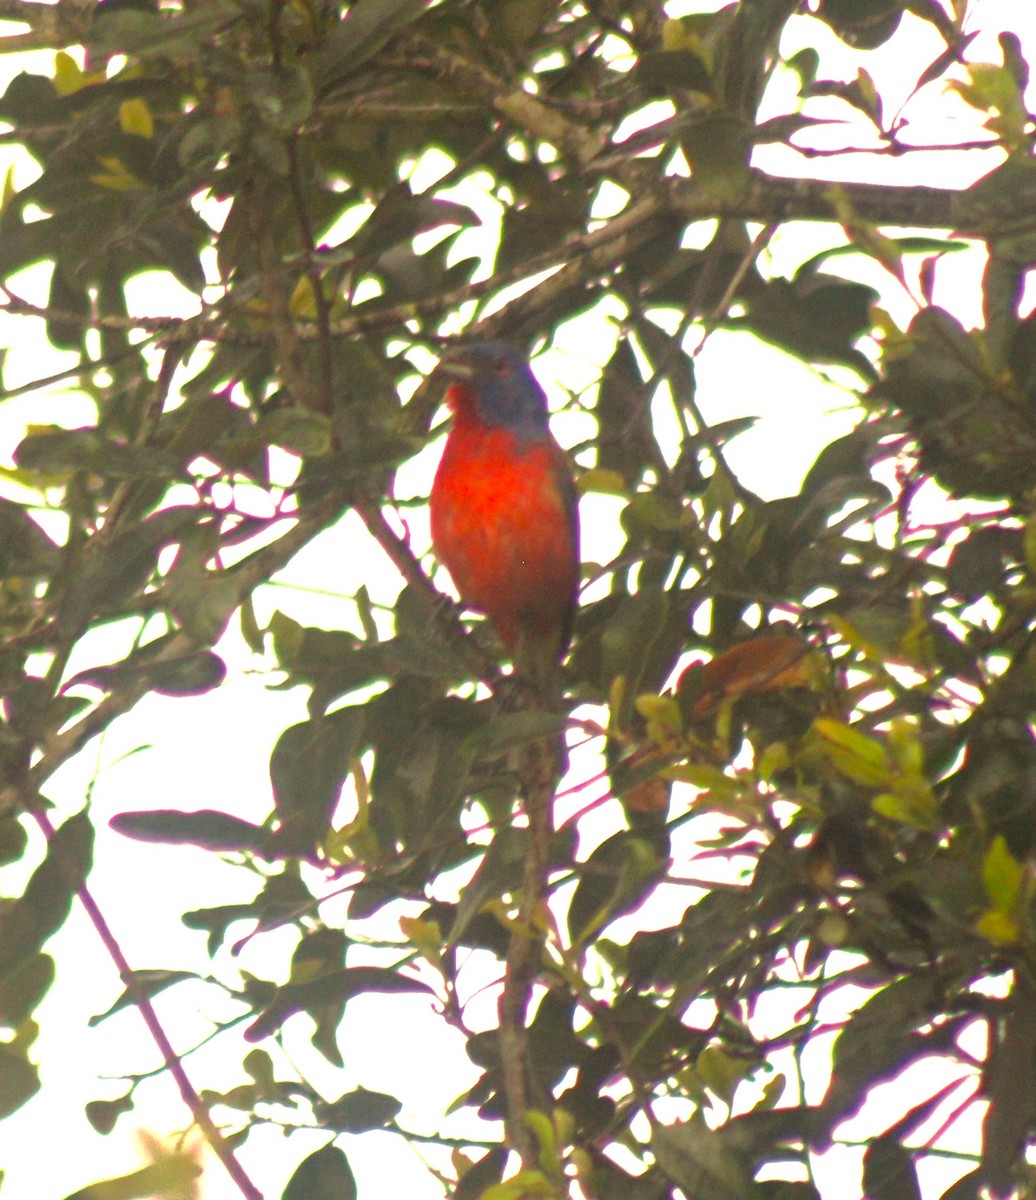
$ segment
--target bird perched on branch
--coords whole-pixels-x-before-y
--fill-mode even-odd
[[[569,643],[579,581],[577,498],[569,462],[550,432],[546,397],[523,354],[503,342],[481,342],[449,350],[439,367],[451,380],[446,397],[454,419],[431,492],[431,533],[437,555],[448,570],[463,603],[486,614],[515,665],[516,673],[534,686],[543,698],[552,702],[559,694],[559,666]]]

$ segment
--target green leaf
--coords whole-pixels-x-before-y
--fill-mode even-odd
[[[221,26],[228,26],[242,19],[241,8],[232,0],[208,0],[204,8],[182,14],[150,12],[137,8],[117,8],[112,4],[110,11],[100,10],[90,25],[86,42],[92,53],[101,57],[123,54],[145,57],[184,56],[193,57],[198,54]]]
[[[82,556],[82,562],[62,597],[61,617],[73,627],[89,621],[99,611],[107,611],[134,596],[143,589],[154,572],[160,550],[178,541],[199,518],[199,510],[190,505],[169,507],[118,533],[109,541],[96,537],[89,540]],[[64,442],[66,434],[53,433],[44,437],[45,444],[54,439]],[[97,438],[93,431],[76,431],[66,436],[73,437],[77,434]],[[104,475],[105,469],[99,460],[92,468]],[[155,464],[152,460],[148,475],[155,473]],[[101,441],[102,450],[110,444]]]
[[[198,980],[203,977],[191,971],[177,970],[151,969],[132,972],[132,986],[128,986],[105,1012],[93,1016],[88,1020],[89,1027],[94,1027],[113,1015],[127,1008],[134,1007],[143,998],[150,999],[176,984],[188,980]]]
[[[92,304],[88,286],[85,281],[74,282],[63,264],[59,262],[55,265],[51,278],[47,307],[54,314],[68,314],[68,320],[64,316],[52,315],[47,318],[47,338],[56,349],[81,350],[90,324]]]
[[[321,88],[346,77],[376,54],[394,35],[414,22],[427,7],[427,0],[361,0],[351,5],[347,14],[314,59],[311,72]]]
[[[655,1125],[652,1132],[651,1147],[659,1167],[669,1179],[697,1200],[757,1200],[759,1190],[752,1177],[752,1169],[742,1156],[697,1118],[677,1125]]]
[[[330,420],[322,414],[298,409],[278,409],[261,417],[256,426],[256,435],[264,442],[281,447],[302,457],[321,456],[327,454],[332,447],[332,428]]]
[[[676,46],[659,50],[649,49],[638,55],[633,74],[638,83],[648,94],[661,97],[670,94],[675,89],[688,89],[706,94],[712,92],[712,82],[709,67],[700,54],[695,49]],[[677,23],[667,21],[667,25]]]
[[[637,483],[645,471],[656,467],[663,456],[654,435],[651,417],[650,395],[642,378],[630,340],[622,337],[604,369],[594,413],[600,429],[597,469],[617,473],[629,489]]]
[[[37,1068],[17,1049],[0,1043],[0,1119],[7,1117],[33,1097],[40,1090],[40,1082]]]
[[[166,651],[178,640],[178,634],[174,632],[144,645],[121,663],[84,670],[71,679],[66,687],[76,683],[88,683],[107,691],[116,691],[121,685],[145,683],[150,690],[171,697],[199,695],[218,687],[226,677],[226,667],[222,659],[210,650],[171,654]]]
[[[360,1087],[343,1095],[333,1102],[321,1102],[315,1106],[315,1116],[324,1127],[339,1132],[355,1134],[386,1127],[395,1119],[403,1106],[394,1096]]]
[[[356,1200],[358,1194],[354,1177],[344,1152],[333,1145],[327,1145],[307,1157],[294,1172],[282,1195],[282,1200]]]
[[[255,919],[259,913],[259,907],[253,903],[232,904],[192,910],[184,913],[182,919],[185,926],[190,929],[208,931],[207,949],[210,956],[214,955],[221,945],[231,924],[239,920]]]
[[[10,864],[20,859],[25,850],[29,838],[18,815],[6,815],[0,818],[0,866]]]
[[[292,957],[290,983],[307,984],[330,973],[339,972],[343,968],[349,941],[340,929],[319,928],[303,934]],[[310,1003],[306,1009],[315,1026],[310,1042],[329,1062],[340,1068],[344,1065],[338,1035],[348,998],[336,996],[322,1003]]]
[[[92,861],[93,830],[85,811],[68,818],[56,831],[48,844],[46,857],[31,877],[22,896],[7,906],[0,918],[0,970],[16,965],[26,957],[35,954],[47,939],[61,927],[69,913],[74,895],[84,883]]]
[[[478,756],[499,755],[509,750],[559,736],[566,728],[566,719],[558,714],[540,711],[522,711],[494,716],[469,736],[467,743],[472,753]]]
[[[191,1157],[176,1152],[164,1154],[156,1161],[130,1174],[98,1181],[74,1193],[66,1200],[150,1200],[155,1197],[169,1197],[178,1194],[190,1194],[188,1189],[193,1188],[202,1171],[200,1164]]]
[[[486,15],[489,21],[494,43],[504,46],[511,52],[520,51],[536,36],[545,20],[555,7],[554,0],[495,0],[494,4],[488,9]]]
[[[270,842],[269,830],[226,813],[214,810],[181,811],[177,810],[147,810],[117,814],[110,819],[110,825],[116,832],[138,840],[171,844],[187,844],[218,852],[263,854]]]
[[[887,1134],[877,1138],[868,1146],[863,1159],[863,1187],[868,1200],[922,1200],[916,1170],[912,1156],[898,1141],[894,1135]]]
[[[115,1100],[100,1100],[88,1102],[85,1106],[85,1114],[89,1122],[96,1132],[105,1135],[111,1132],[121,1115],[132,1110],[134,1106],[131,1092]]]
[[[364,711],[362,705],[340,709],[331,714],[291,726],[282,733],[271,755],[270,770],[276,813],[280,826],[276,836],[276,847],[283,853],[309,851],[326,836],[342,784],[360,748],[364,725]]]
[[[665,871],[668,861],[668,838],[664,831],[654,838],[625,831],[613,835],[596,847],[587,860],[576,868],[579,881],[570,903],[567,918],[570,938],[574,944],[595,938],[607,924],[634,909],[646,898]]]
[[[29,1018],[54,981],[54,961],[49,954],[37,953],[24,958],[11,970],[0,970],[0,1024],[14,1029]]]
[[[721,203],[736,203],[745,193],[751,177],[748,161],[751,148],[751,128],[736,115],[717,110],[709,112],[689,125],[681,135],[681,145],[691,164],[694,179],[710,197]]]
[[[288,135],[310,118],[313,108],[313,89],[310,74],[301,66],[282,66],[278,69],[252,68],[243,82],[253,108],[265,125],[278,134]]]
[[[838,1037],[834,1045],[831,1081],[820,1111],[827,1129],[858,1109],[868,1090],[878,1083],[895,1076],[926,1050],[926,1039],[915,1031],[928,1022],[934,1001],[932,980],[923,975],[899,978],[873,994],[853,1015]]]
[[[891,773],[881,742],[841,722],[826,718],[816,718],[814,728],[822,740],[821,745],[836,769],[850,779],[860,784],[876,786],[887,785]]]
[[[211,646],[219,640],[240,603],[241,586],[232,573],[209,565],[218,550],[218,542],[214,530],[204,527],[188,530],[180,544],[180,552],[166,579],[164,593],[168,598],[169,606],[184,628],[200,646]]]
[[[1024,877],[1024,868],[1011,853],[1003,836],[998,834],[993,840],[982,861],[982,880],[987,897],[995,910],[1011,916],[1016,910]]]
[[[48,574],[57,567],[61,559],[61,550],[35,521],[25,507],[5,499],[0,499],[0,577],[27,576],[33,577]]]
[[[274,1032],[293,1014],[330,1002],[346,1002],[356,996],[372,992],[382,994],[428,994],[433,990],[425,984],[390,968],[360,966],[327,973],[308,983],[287,984],[277,989],[274,1000],[244,1032],[248,1041],[258,1041]]]
[[[829,24],[833,31],[850,46],[863,50],[875,49],[885,43],[895,32],[902,17],[903,5],[900,0],[821,0],[818,16]]]

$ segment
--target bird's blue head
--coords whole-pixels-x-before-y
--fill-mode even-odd
[[[451,348],[441,359],[439,369],[453,381],[447,393],[447,402],[459,421],[469,420],[507,429],[526,440],[537,440],[548,433],[548,415],[547,400],[524,355],[511,345],[497,341],[484,341]]]

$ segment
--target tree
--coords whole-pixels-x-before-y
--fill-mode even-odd
[[[271,1120],[326,1130],[326,1143],[296,1165],[285,1198],[356,1194],[340,1135],[382,1129],[434,1144],[439,1130],[404,1130],[396,1097],[359,1088],[331,1098],[270,1053],[287,1026],[336,1066],[341,1015],[361,996],[432,996],[481,1074],[460,1101],[474,1132],[435,1161],[458,1200],[576,1196],[730,1200],[827,1196],[812,1166],[881,1085],[928,1061],[950,1070],[864,1137],[863,1188],[872,1200],[919,1196],[918,1167],[953,1156],[952,1122],[981,1116],[981,1149],[960,1159],[946,1199],[1030,1193],[1036,1131],[1033,880],[1036,797],[1033,490],[1036,332],[1022,295],[1035,254],[1027,61],[1017,34],[1001,33],[1002,63],[970,62],[973,29],[963,0],[756,0],[678,16],[652,0],[358,0],[110,0],[94,6],[21,2],[0,9],[25,26],[4,48],[57,50],[52,75],[19,73],[0,101],[0,116],[40,166],[36,182],[3,197],[0,261],[7,313],[45,324],[50,344],[70,357],[59,378],[94,404],[93,425],[32,427],[17,447],[3,503],[2,858],[28,878],[0,912],[0,1116],[37,1092],[33,1014],[56,976],[46,945],[76,902],[84,905],[146,1023],[199,1128],[246,1198],[270,1193],[246,1168],[249,1130]],[[474,331],[539,351],[588,311],[614,314],[600,382],[568,400],[592,434],[574,450],[583,494],[622,496],[622,551],[599,566],[576,623],[564,719],[508,686],[486,627],[442,601],[426,545],[410,537],[393,479],[428,439],[441,394],[430,367],[445,341]],[[180,970],[133,972],[90,892],[92,814],[52,792],[55,772],[151,692],[190,699],[222,684],[221,638],[232,622],[256,650],[272,647],[283,680],[309,688],[308,715],[269,746],[273,807],[250,820],[219,810],[126,812],[113,823],[119,836],[201,847],[241,863],[242,901],[213,905],[200,887],[183,919],[223,959],[242,921],[258,943],[294,930],[290,964],[270,940],[268,977],[239,976],[225,1042],[240,1058],[239,1085],[217,1093],[191,1077],[150,1002],[193,978]],[[729,465],[744,419],[706,422],[695,394],[696,351],[718,330],[761,340],[840,379],[858,401],[858,423],[823,449],[794,495],[764,501]],[[389,621],[366,590],[342,602],[338,629],[309,628],[280,612],[259,624],[252,594],[347,511],[358,515],[399,581]],[[968,188],[898,183],[920,153],[907,106],[894,115],[864,64],[886,44],[908,48],[913,90],[972,107],[999,165]],[[551,745],[560,727],[602,748],[608,794],[539,840],[525,817],[556,790]],[[949,253],[969,240],[986,248],[980,329],[933,301]],[[134,311],[126,284],[157,269],[194,297],[195,316],[157,319]],[[711,856],[728,861],[725,875],[648,925],[638,908]],[[117,1185],[127,1197],[185,1188],[198,1168],[179,1152]],[[914,307],[903,329],[878,306],[879,290],[850,276],[863,260]],[[852,152],[889,166],[889,183],[832,183],[835,163]],[[809,222],[798,262],[777,273],[768,247],[793,222]],[[52,265],[46,305],[30,304],[11,280],[38,262]],[[500,992],[498,1028],[469,1026],[470,988]],[[499,231],[468,257],[479,193],[500,213]],[[100,1134],[133,1108],[133,1087],[87,1112]],[[601,805],[623,812],[623,829],[592,844]],[[773,148],[798,156],[796,178],[763,172]],[[848,82],[827,66],[837,41],[858,63]],[[63,513],[68,532],[52,537],[36,518],[44,507]],[[804,28],[820,48],[780,54]],[[842,243],[817,253],[820,228],[841,230]],[[320,902],[349,894],[341,920]],[[388,929],[374,957],[361,934]]]

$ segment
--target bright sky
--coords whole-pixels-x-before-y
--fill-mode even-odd
[[[304,691],[269,692],[275,680],[231,629],[219,648],[230,669],[226,685],[189,703],[151,696],[57,776],[46,790],[63,815],[80,809],[89,790],[99,838],[91,887],[135,967],[181,967],[233,981],[236,968],[268,974],[270,938],[250,944],[234,962],[225,953],[209,964],[202,935],[186,930],[176,917],[183,908],[249,899],[257,887],[242,870],[215,866],[211,854],[128,841],[106,831],[109,816],[132,809],[214,807],[257,820],[269,810],[268,751],[284,726],[305,717]],[[133,1170],[144,1160],[134,1132],[140,1125],[161,1136],[183,1127],[187,1117],[165,1076],[140,1084],[135,1109],[106,1139],[95,1135],[82,1116],[86,1100],[117,1097],[127,1089],[119,1075],[149,1070],[158,1060],[135,1011],[126,1011],[91,1029],[88,1020],[110,1007],[119,982],[82,913],[77,910],[49,946],[60,968],[57,982],[39,1011],[42,1031],[34,1051],[44,1080],[41,1095],[3,1124],[3,1200],[57,1200],[96,1179]],[[699,402],[711,420],[756,415],[760,423],[731,446],[730,460],[751,486],[768,497],[792,492],[821,447],[853,424],[852,395],[836,382],[743,335],[716,333],[698,358]],[[400,1123],[413,1130],[458,1132],[463,1124],[441,1125],[440,1114],[476,1077],[460,1045],[421,999],[392,998],[389,1024],[383,1023],[384,1001],[352,1002],[340,1035],[347,1071],[335,1072],[298,1037],[289,1038],[298,1068],[331,1099],[359,1083],[406,1100]],[[276,607],[307,623],[342,629],[353,613],[342,600],[363,584],[391,601],[394,577],[353,518],[345,517],[256,598],[261,623]],[[962,187],[996,164],[988,154],[936,154],[889,163],[869,155],[807,163],[772,147],[759,154],[758,165],[784,174],[808,169],[835,178],[875,180],[884,176]],[[439,1200],[439,1187],[399,1139],[370,1134],[341,1140],[365,1195],[406,1195],[412,1200]],[[566,389],[588,387],[608,357],[613,333],[598,311],[572,323],[535,368],[560,406]],[[240,1157],[268,1196],[278,1196],[296,1162],[327,1138],[300,1131],[288,1146],[273,1128],[252,1133]],[[91,421],[90,404],[72,394],[52,391],[49,398],[23,396],[0,407],[0,464],[8,461],[25,423],[54,420],[70,426]],[[232,1005],[221,1012],[210,991],[189,983],[160,998],[157,1006],[175,1045],[184,1049],[206,1038],[214,1021],[237,1015]],[[1036,16],[1018,0],[978,0],[972,22],[985,30],[968,51],[972,60],[999,61],[996,32],[1012,27],[1035,54]],[[0,340],[10,346],[3,381],[10,387],[62,367],[29,323],[0,320]],[[969,323],[976,323],[980,254],[949,255],[940,267],[937,297]],[[903,62],[923,41],[933,59],[942,46],[921,23],[906,17],[916,39],[907,52],[901,39],[865,58],[881,89],[892,88],[905,100]],[[925,135],[942,142],[963,135],[969,109],[929,88],[909,109]],[[842,237],[836,227],[782,230],[772,249],[773,269],[779,273]],[[616,545],[619,503],[601,499],[584,505],[585,558],[602,561]],[[199,1085],[220,1090],[241,1083],[236,1052],[225,1056],[218,1041],[188,1059],[189,1072]],[[441,446],[432,444],[401,473],[398,495],[425,495]],[[858,259],[851,270],[882,288],[887,308],[904,325],[914,311],[910,300],[869,264]],[[176,311],[183,297],[153,276],[139,281],[141,307],[155,313]],[[819,37],[826,70],[851,76],[853,57],[831,37]],[[237,1192],[214,1164],[204,1180],[206,1200],[236,1200]],[[43,301],[45,279],[36,271],[19,286],[26,296]],[[408,514],[417,545],[427,544],[421,512]],[[560,440],[572,445],[586,429],[558,423]],[[802,46],[822,32],[814,21],[797,25]],[[0,77],[24,66],[0,59]],[[27,165],[16,160],[16,181],[25,184]],[[934,119],[950,108],[951,130]],[[40,1154],[45,1144],[60,1144],[60,1152]],[[17,887],[21,881],[8,871],[3,883]],[[271,1040],[263,1047],[284,1063]],[[615,827],[605,815],[600,836]],[[50,73],[46,58],[34,68]]]

